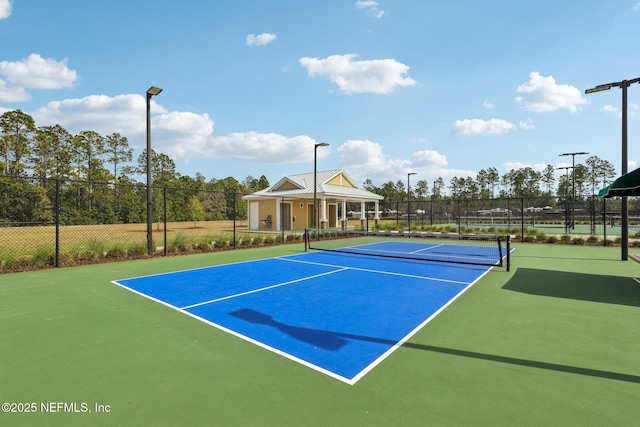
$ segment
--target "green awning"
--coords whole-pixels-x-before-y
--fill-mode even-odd
[[[614,182],[600,190],[598,194],[600,198],[607,198],[619,196],[640,196],[640,168],[619,177]]]

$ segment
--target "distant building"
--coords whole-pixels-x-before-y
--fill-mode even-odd
[[[273,231],[313,228],[314,182],[314,173],[308,173],[286,176],[272,186],[243,197],[248,203],[248,230]],[[379,219],[379,203],[384,197],[374,193],[361,189],[349,175],[342,169],[317,172],[316,179],[317,184],[316,191],[318,206],[317,223],[320,228],[336,228],[343,227],[347,219],[346,202],[361,202],[360,218],[364,223],[366,214],[365,203],[370,202],[375,202],[375,220]]]

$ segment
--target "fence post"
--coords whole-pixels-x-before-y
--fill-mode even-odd
[[[521,241],[524,242],[525,227],[524,224],[524,199],[522,196],[521,201]]]
[[[232,206],[232,210],[233,230],[233,247],[235,250],[236,246],[236,194],[234,191],[233,195],[234,195]]]
[[[167,188],[165,185],[163,188],[163,226],[164,230],[163,255],[166,256],[167,254]]]
[[[607,244],[607,236],[606,231],[607,227],[606,210],[606,199],[602,198],[603,203],[602,208],[603,229],[603,234],[604,232],[603,239],[603,244],[606,248]]]
[[[55,214],[54,212],[55,220],[55,267],[59,267],[60,241],[60,225],[59,221],[60,203],[60,180],[56,176],[55,183]]]

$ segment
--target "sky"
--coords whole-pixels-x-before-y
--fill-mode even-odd
[[[501,176],[512,169],[572,166],[572,157],[559,155],[570,152],[589,152],[575,157],[576,165],[592,155],[611,162],[621,173],[622,90],[617,89],[585,95],[586,88],[640,77],[640,0],[543,0],[524,2],[509,0],[183,0],[122,0],[102,1],[0,0],[0,113],[18,109],[31,115],[38,126],[59,124],[74,134],[91,129],[105,136],[117,132],[126,137],[137,159],[146,145],[146,90],[153,85],[164,90],[151,99],[152,150],[171,156],[180,175],[202,174],[207,180],[266,176],[272,185],[286,175],[313,172],[315,151],[318,170],[344,169],[361,186],[367,178],[376,186],[391,181],[422,180],[430,184],[441,176],[447,184],[454,177],[474,177],[479,170],[495,167]],[[628,87],[628,169],[640,167],[640,83]],[[313,148],[321,142],[330,146]]]

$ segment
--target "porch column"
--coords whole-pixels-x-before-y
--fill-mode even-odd
[[[326,229],[327,227],[327,209],[326,198],[322,198],[321,201],[321,209],[320,228],[322,229]]]
[[[342,202],[342,229],[343,231],[347,229],[347,221],[346,204],[346,200],[343,199]]]
[[[375,225],[378,226],[379,224],[380,217],[379,214],[379,202],[377,199],[375,202],[375,219],[374,217]]]
[[[365,211],[366,207],[365,202],[363,201],[361,201],[360,213],[361,213],[360,217],[361,229],[364,230],[366,226],[366,220],[367,212]]]

